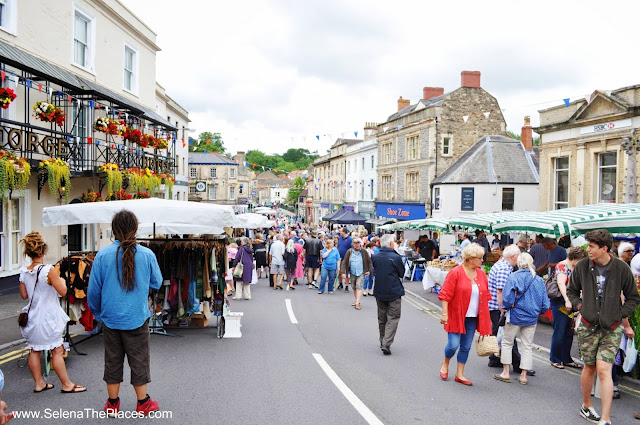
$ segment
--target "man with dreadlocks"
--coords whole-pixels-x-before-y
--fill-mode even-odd
[[[142,416],[159,409],[158,403],[150,399],[146,391],[150,378],[149,320],[150,315],[148,300],[149,289],[159,289],[162,282],[162,275],[155,256],[152,251],[136,243],[138,223],[136,216],[131,211],[123,210],[115,215],[112,220],[113,243],[99,251],[94,260],[88,288],[88,305],[97,320],[101,320],[104,328],[105,361],[103,378],[107,385],[108,399],[104,409],[110,417],[117,417],[120,409],[119,389],[123,378],[123,362],[126,353],[131,372],[131,381],[138,399],[136,410]]]

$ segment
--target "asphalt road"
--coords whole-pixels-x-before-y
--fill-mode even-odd
[[[265,278],[252,287],[253,300],[232,302],[232,311],[244,311],[242,339],[216,339],[216,328],[175,330],[182,338],[152,335],[152,381],[148,392],[172,418],[155,420],[169,424],[221,423],[226,424],[456,424],[493,425],[521,423],[583,423],[578,411],[581,402],[578,371],[558,370],[549,366],[547,353],[541,350],[534,354],[535,375],[527,386],[497,382],[491,377],[498,369],[487,368],[487,360],[471,353],[465,375],[474,382],[474,387],[466,387],[451,380],[442,382],[438,374],[447,337],[438,321],[439,311],[426,301],[409,295],[402,302],[402,316],[391,356],[384,356],[379,349],[375,299],[366,296],[359,312],[352,307],[353,293],[319,294],[303,285],[294,291],[275,291],[269,288]],[[48,381],[56,384],[56,390],[33,394],[33,382],[27,368],[18,366],[16,347],[0,352],[0,366],[5,374],[5,389],[2,395],[12,410],[36,410],[43,416],[50,409],[78,414],[86,408],[101,410],[107,397],[102,377],[102,336],[97,336],[78,345],[87,355],[69,354],[67,365],[72,380],[89,388],[85,394],[61,394],[59,380],[52,374]],[[622,399],[614,401],[613,424],[634,424],[633,414],[639,407],[640,392],[633,381],[624,380]],[[108,419],[85,419],[22,419],[14,423],[78,424],[99,423]],[[135,395],[127,382],[129,371],[125,366],[125,383],[121,390],[122,410],[134,411]],[[325,362],[343,384],[341,391],[320,364]],[[298,324],[291,323],[285,302],[288,298]],[[417,294],[420,284],[407,282],[406,288]],[[139,423],[140,419],[120,419],[119,423]],[[543,340],[545,325],[540,325]],[[593,402],[599,410],[599,399]]]

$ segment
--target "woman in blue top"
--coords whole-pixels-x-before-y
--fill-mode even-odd
[[[507,311],[506,321],[502,343],[501,363],[503,364],[503,373],[494,375],[495,379],[505,382],[511,382],[509,373],[512,360],[512,351],[515,338],[520,333],[521,374],[518,380],[520,384],[527,385],[527,371],[532,368],[532,344],[539,315],[549,310],[549,301],[545,285],[541,277],[537,276],[533,264],[533,259],[529,253],[520,253],[517,262],[518,270],[510,275],[503,289],[503,300],[502,307]]]
[[[321,253],[321,260],[322,262],[320,284],[318,294],[323,294],[325,289],[325,282],[328,277],[328,290],[331,295],[334,291],[334,284],[336,273],[340,266],[340,256],[338,250],[334,246],[334,239],[328,238],[325,243],[325,247]]]
[[[138,222],[136,216],[128,210],[122,210],[112,218],[112,229],[115,242],[99,251],[95,258],[91,272],[87,298],[90,309],[96,319],[103,321],[105,354],[104,380],[107,384],[108,399],[104,409],[109,417],[117,417],[120,405],[119,394],[120,384],[123,380],[123,362],[126,353],[131,372],[131,383],[134,387],[138,401],[135,411],[143,415],[159,409],[158,403],[150,399],[146,391],[150,378],[149,320],[150,314],[148,302],[149,289],[159,289],[162,283],[162,275],[155,256],[151,250],[137,244],[136,237]]]

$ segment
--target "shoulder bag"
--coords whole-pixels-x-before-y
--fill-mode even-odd
[[[243,271],[244,267],[242,261],[244,250],[243,250],[241,254],[241,258],[240,259],[234,268],[233,273],[233,277],[239,279],[243,277]]]
[[[18,318],[18,323],[20,327],[24,327],[27,325],[28,321],[28,314],[29,314],[33,299],[37,285],[39,277],[40,272],[43,266],[41,265],[38,269],[37,273],[36,274],[36,279],[34,287],[34,291],[29,306],[28,310],[29,311],[20,313],[20,314]]]
[[[545,286],[547,291],[548,299],[554,299],[562,297],[562,295],[559,289],[556,276],[555,275],[555,269],[549,276],[545,282]]]

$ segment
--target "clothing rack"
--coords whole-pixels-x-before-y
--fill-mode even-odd
[[[174,238],[170,237],[162,238],[138,238],[137,241],[150,244],[166,244],[173,243],[180,244],[184,243],[189,244],[195,244],[202,243],[203,246],[208,243],[215,242],[222,244],[227,240],[226,235],[221,237],[195,238]],[[152,303],[150,308],[151,318],[149,324],[150,333],[153,334],[176,337],[182,337],[182,335],[178,335],[167,331],[164,324],[156,312],[156,296],[158,291],[153,291],[152,298]],[[215,307],[213,313],[216,317],[217,337],[222,338],[224,331],[224,318],[221,313],[215,310],[217,301],[215,299],[216,292],[211,287],[212,293],[210,298],[203,297],[200,301],[209,301],[211,307]],[[201,329],[201,327],[185,326],[179,326],[175,329]],[[220,292],[220,276],[216,285],[216,289]],[[226,264],[226,250],[225,253],[225,258],[222,264]],[[221,301],[221,305],[225,302],[224,295]],[[206,257],[204,261],[210,261]],[[211,268],[211,263],[208,267]],[[222,293],[225,293],[223,288]]]

